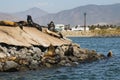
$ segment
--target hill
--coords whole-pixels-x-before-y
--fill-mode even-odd
[[[13,14],[24,19],[26,19],[26,16],[29,15],[30,15],[34,18],[40,17],[45,15],[49,13],[45,11],[40,9],[41,8],[34,7],[32,8],[31,8],[28,10],[20,12],[15,13]]]
[[[18,21],[22,19],[18,17],[11,14],[5,13],[0,12],[0,20],[5,20]]]
[[[113,4],[111,5],[91,5],[81,6],[73,9],[67,10],[62,11],[54,14],[48,14],[48,15],[37,18],[36,19],[39,23],[43,24],[47,24],[48,22],[52,20],[56,22],[55,23],[71,24],[74,25],[78,24],[83,25],[84,18],[82,17],[85,15],[83,15],[86,11],[87,15],[87,24],[94,24],[103,22],[106,23],[116,23],[120,21],[120,4]]]
[[[6,19],[13,20],[26,20],[26,16],[29,15],[31,15],[34,21],[41,25],[45,25],[49,23],[50,21],[54,21],[57,24],[67,24],[76,25],[80,24],[78,25],[83,25],[84,17],[84,13],[87,13],[87,24],[105,23],[111,24],[115,24],[120,23],[120,4],[118,3],[119,4],[103,5],[92,5],[94,4],[90,5],[80,6],[72,9],[61,11],[57,13],[49,13],[45,11],[35,7],[25,11],[12,14],[0,13],[0,20]]]

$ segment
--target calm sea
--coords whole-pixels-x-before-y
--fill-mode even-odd
[[[4,72],[0,72],[0,80],[120,80],[120,38],[90,38],[76,37],[72,37],[74,38],[69,38],[73,40],[73,42],[80,44],[81,48],[87,48],[92,50],[96,50],[98,53],[102,53],[106,55],[107,55],[108,51],[111,49],[114,55],[113,57],[105,60],[96,61],[91,63],[80,64],[76,66],[70,67],[65,67],[55,68],[45,69],[37,71],[18,72],[14,72],[8,73]]]

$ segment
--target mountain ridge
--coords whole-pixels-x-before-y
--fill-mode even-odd
[[[27,15],[32,15],[32,17],[37,18],[39,15],[39,17],[45,15],[49,13],[39,8],[35,7],[32,7],[34,8],[31,8],[27,10],[20,12],[15,13],[13,14],[17,16],[25,19]]]
[[[54,14],[48,14],[47,16],[43,16],[40,18],[38,19],[42,19],[38,21],[40,22],[44,22],[47,21],[47,22],[51,20],[55,21],[56,23],[71,24],[75,24],[73,25],[78,24],[83,25],[84,21],[83,23],[84,19],[84,15],[83,15],[86,11],[87,15],[87,24],[94,24],[102,22],[106,23],[110,23],[110,24],[118,22],[120,19],[120,10],[119,12],[120,8],[120,4],[113,4],[109,5],[90,5],[82,6],[67,10],[62,11],[57,13],[53,15]],[[46,24],[45,22],[44,24]]]
[[[34,21],[38,23],[38,24],[45,25],[49,23],[50,21],[54,21],[57,24],[65,24],[76,25],[80,24],[78,25],[83,25],[84,21],[84,13],[87,13],[87,25],[95,24],[100,23],[107,23],[109,24],[120,23],[119,20],[120,22],[120,3],[115,3],[117,4],[103,5],[98,5],[92,4],[81,6],[76,7],[71,9],[65,10],[59,11],[61,12],[54,13],[50,13],[43,10],[39,8],[34,7],[29,9],[28,10],[16,13],[10,14],[8,15],[15,16],[20,19],[22,20],[26,20],[27,16],[27,15],[31,15]],[[0,20],[1,19],[7,18],[5,17],[0,16]],[[14,20],[14,18],[11,19]]]

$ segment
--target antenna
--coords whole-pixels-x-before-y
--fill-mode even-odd
[[[85,11],[84,16],[84,32],[86,32],[86,17],[87,13]]]

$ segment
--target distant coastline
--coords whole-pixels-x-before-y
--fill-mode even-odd
[[[120,37],[120,29],[109,29],[111,30],[107,29],[102,29],[104,30],[92,30],[84,32],[85,31],[63,31],[61,32],[64,36],[69,37]]]

